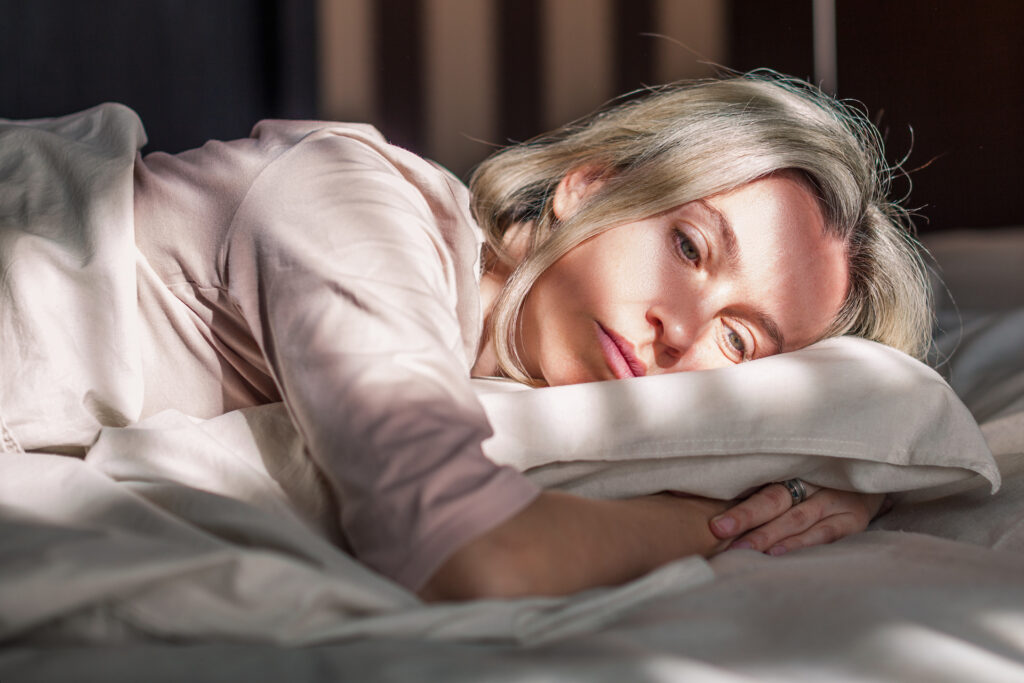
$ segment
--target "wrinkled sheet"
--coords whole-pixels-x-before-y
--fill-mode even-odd
[[[386,624],[387,617],[364,620],[362,635],[336,622],[333,637],[298,649],[279,644],[306,621],[310,604],[293,605],[293,611],[279,616],[282,639],[269,644],[221,634],[208,622],[205,637],[180,639],[167,634],[141,632],[128,625],[100,630],[111,616],[95,609],[8,643],[0,653],[0,676],[9,681],[187,681],[258,680],[321,681],[345,680],[510,681],[825,681],[1018,681],[1024,673],[1024,556],[912,532],[871,531],[842,541],[773,559],[751,551],[732,551],[710,561],[716,578],[684,588],[674,564],[636,584],[557,606],[528,600],[504,603],[484,616],[479,605],[451,608],[408,608],[399,617],[407,628],[381,637],[366,626]],[[444,640],[451,627],[493,628],[498,614],[523,626],[519,642]],[[88,647],[69,633],[90,627],[104,643],[118,648]],[[319,589],[308,598],[337,604],[337,594]],[[279,586],[254,585],[236,591],[248,595]],[[631,601],[625,591],[648,589],[641,600]],[[199,577],[215,562],[197,563],[193,570]],[[211,614],[204,600],[196,620]],[[123,622],[140,614],[122,612]],[[211,622],[223,614],[214,606]]]
[[[870,532],[845,542],[774,559],[748,551],[732,552],[713,562],[718,578],[690,591],[667,594],[604,625],[598,633],[567,635],[559,640],[530,646],[433,641],[423,638],[361,638],[297,649],[212,640],[192,643],[123,645],[114,650],[66,645],[17,644],[0,651],[0,673],[6,681],[222,681],[226,680],[357,681],[592,681],[612,683],[678,681],[911,681],[944,682],[1021,680],[1024,669],[1024,589],[1021,584],[1024,557],[917,534]]]
[[[102,643],[167,638],[178,640],[226,639],[300,645],[371,635],[533,642],[595,627],[655,595],[670,594],[711,579],[712,573],[702,558],[687,558],[626,587],[563,598],[481,602],[428,607],[406,590],[366,568],[330,543],[321,524],[331,522],[321,506],[294,511],[282,486],[270,477],[261,460],[260,437],[283,427],[284,413],[274,410],[266,421],[257,407],[200,423],[176,412],[163,413],[132,428],[105,430],[85,461],[47,454],[4,454],[0,461],[0,639],[60,637],[64,641]]]

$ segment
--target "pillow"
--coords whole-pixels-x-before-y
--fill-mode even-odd
[[[530,390],[501,380],[474,380],[474,386],[496,433],[483,446],[488,458],[527,473],[539,485],[593,497],[618,498],[669,490],[731,500],[766,483],[797,477],[819,486],[867,492],[892,492],[940,486],[978,475],[987,479],[993,493],[1001,483],[998,469],[974,418],[936,371],[897,350],[859,338],[845,337],[822,341],[804,349],[722,369]]]

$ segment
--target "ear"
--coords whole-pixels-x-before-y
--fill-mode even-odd
[[[556,188],[553,199],[552,208],[555,218],[559,220],[563,220],[569,217],[595,192],[604,184],[606,175],[603,170],[595,166],[580,166],[572,169],[563,177]]]

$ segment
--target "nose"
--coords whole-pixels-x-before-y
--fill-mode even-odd
[[[647,311],[646,320],[655,330],[653,347],[655,364],[669,372],[675,372],[686,368],[679,367],[690,354],[700,327],[695,311],[685,310],[683,306],[653,306]]]

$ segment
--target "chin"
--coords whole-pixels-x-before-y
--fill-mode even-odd
[[[605,378],[596,377],[585,369],[581,367],[565,368],[559,372],[545,373],[542,380],[546,386],[559,386],[588,383],[593,382],[600,381]]]

